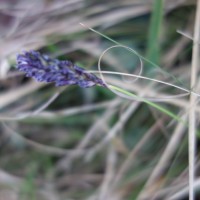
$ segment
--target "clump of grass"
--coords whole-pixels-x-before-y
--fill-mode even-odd
[[[0,118],[3,122],[1,138],[0,165],[0,173],[4,175],[5,179],[1,180],[0,197],[5,186],[9,193],[19,197],[20,189],[24,199],[98,199],[141,199],[146,196],[150,199],[158,198],[163,199],[168,199],[174,196],[179,199],[188,195],[188,179],[187,140],[188,112],[200,111],[198,104],[191,110],[188,95],[198,97],[198,88],[187,87],[190,78],[191,40],[177,33],[174,27],[187,35],[192,31],[195,5],[190,5],[178,1],[162,3],[163,1],[156,0],[143,3],[131,1],[101,2],[95,2],[83,5],[80,1],[72,2],[68,1],[50,2],[43,1],[30,3],[21,1],[11,6],[7,1],[2,7],[1,20],[5,18],[1,35],[2,42],[0,48],[0,54],[2,59],[0,72],[1,78],[0,99],[1,113]],[[52,59],[71,60],[83,65],[86,71],[103,77],[106,87],[96,87],[84,89],[75,86],[55,88],[50,85],[36,83],[16,72],[14,59],[15,55],[25,49],[27,51],[34,49],[44,54],[48,54]],[[143,67],[133,74],[138,59],[135,55],[142,61]],[[94,32],[88,31],[80,26],[79,22],[86,24]],[[37,166],[36,170],[30,171],[31,166]],[[97,70],[98,58],[101,69]],[[199,183],[193,179],[195,186]],[[4,199],[12,198],[7,195]]]

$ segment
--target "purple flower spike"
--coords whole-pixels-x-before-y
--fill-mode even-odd
[[[98,86],[106,87],[102,80],[93,74],[88,72],[84,69],[75,65],[71,62],[66,60],[64,61],[60,61],[56,59],[52,59],[47,56],[48,55],[43,55],[36,51],[28,51],[30,52],[25,52],[22,54],[17,55],[17,69],[21,71],[25,72],[27,77],[31,77],[35,79],[40,82],[51,82],[55,83],[56,86],[73,85],[78,85],[83,88],[91,87],[95,85],[100,85]]]

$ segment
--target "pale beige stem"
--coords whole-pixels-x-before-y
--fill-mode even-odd
[[[189,122],[189,133],[188,131],[189,146],[188,151],[189,155],[189,200],[194,200],[194,189],[195,169],[195,142],[196,122],[196,111],[195,113],[196,108],[195,103],[196,105],[196,96],[191,93],[190,98],[190,103]],[[199,62],[200,51],[198,42],[200,41],[200,0],[197,0],[197,5],[195,21],[194,32],[194,41],[192,57],[191,79],[191,88],[194,88],[197,78],[197,74]]]

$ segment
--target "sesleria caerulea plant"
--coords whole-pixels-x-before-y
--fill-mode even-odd
[[[87,70],[82,68],[75,65],[71,61],[63,60],[53,59],[46,55],[39,53],[41,52],[30,50],[32,51],[26,51],[21,54],[17,54],[17,69],[25,73],[26,76],[33,78],[39,82],[53,83],[57,86],[76,85],[81,86],[79,87],[86,88],[91,87],[96,85],[107,88],[123,97],[127,98],[127,97],[141,101],[142,101],[155,108],[175,119],[184,123],[178,116],[161,106],[146,99],[116,86],[109,85],[104,81],[102,75],[100,79],[95,75]]]
[[[117,72],[101,71],[100,64],[102,57],[109,49],[117,47],[121,47],[125,48],[132,53],[136,54],[139,58],[147,61],[155,67],[159,68],[160,67],[140,55],[132,49],[123,45],[119,43],[99,32],[91,28],[86,27],[98,34],[113,42],[118,45],[109,48],[103,52],[99,59],[98,65],[99,71],[88,71],[78,66],[67,60],[63,60],[53,59],[46,55],[40,53],[40,52],[32,50],[30,51],[26,51],[21,54],[17,54],[17,69],[25,73],[27,77],[31,77],[35,79],[40,82],[53,83],[57,86],[77,85],[83,88],[91,87],[97,85],[108,89],[118,95],[124,98],[131,100],[135,100],[144,102],[169,116],[174,119],[188,126],[188,124],[175,114],[167,109],[153,102],[154,100],[139,96],[121,88],[113,85],[107,84],[102,74],[114,74],[138,78],[145,79],[168,85],[176,88],[186,92],[185,94],[178,95],[174,95],[175,98],[183,96],[192,93],[197,96],[200,96],[199,94],[186,88],[177,86],[173,84],[146,77],[140,75],[136,75]],[[101,78],[98,78],[94,73],[100,73]],[[173,79],[180,82],[177,78],[172,76]],[[82,22],[81,25],[86,26]]]
[[[21,54],[17,55],[17,69],[25,73],[27,77],[31,77],[35,79],[40,82],[53,83],[57,86],[74,85],[78,85],[83,88],[86,88],[91,87],[95,85],[100,85],[98,86],[106,87],[102,80],[93,74],[88,72],[84,69],[75,65],[71,62],[67,60],[61,61],[63,60],[53,59],[48,56],[32,50],[33,51],[28,51]]]

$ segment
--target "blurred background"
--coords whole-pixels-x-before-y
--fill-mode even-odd
[[[154,108],[142,102],[123,98],[109,90],[98,86],[86,89],[76,86],[56,87],[51,84],[44,84],[38,83],[16,70],[16,55],[24,50],[36,50],[46,54],[53,58],[70,61],[88,70],[98,70],[98,60],[104,50],[116,44],[95,32],[88,29],[87,26],[93,28],[123,45],[132,48],[152,63],[142,60],[143,66],[142,76],[157,79],[189,88],[192,47],[192,40],[196,2],[191,0],[105,0],[36,0],[32,1],[18,0],[0,0],[0,118],[1,122],[0,131],[0,200],[122,200],[171,199],[188,199],[188,178],[187,127]],[[179,90],[165,85],[145,80],[128,80],[124,77],[107,75],[107,80],[142,97],[149,97],[155,100],[172,95],[181,94]],[[141,67],[139,57],[122,47],[111,48],[103,57],[101,64],[102,70],[138,74]],[[189,103],[187,96],[177,99],[172,96],[169,101],[157,103],[185,120]],[[197,160],[197,171],[199,166],[199,160]],[[86,26],[80,26],[80,22]],[[200,109],[197,105],[197,113]]]

